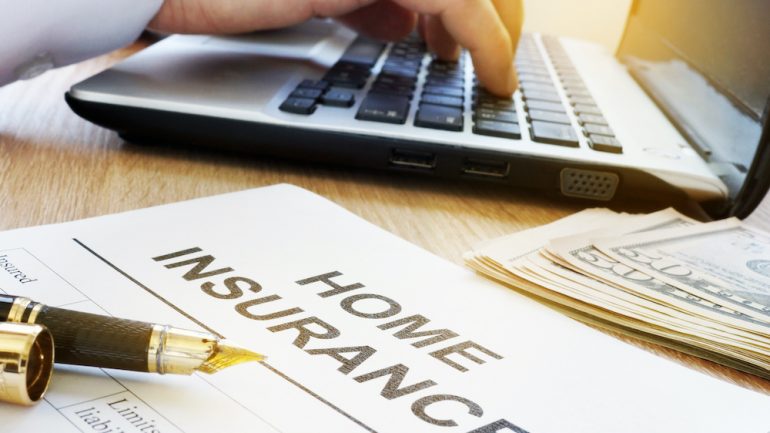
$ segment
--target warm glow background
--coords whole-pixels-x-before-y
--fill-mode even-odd
[[[524,30],[531,32],[538,32],[556,35],[575,37],[597,42],[605,46],[612,52],[616,49],[623,31],[627,15],[631,5],[631,0],[524,0],[525,15]]]

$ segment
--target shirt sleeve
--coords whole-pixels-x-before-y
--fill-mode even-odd
[[[0,72],[0,86],[18,79],[27,79],[38,75],[48,69],[74,63],[112,50],[134,41],[163,4],[163,0],[0,0]]]

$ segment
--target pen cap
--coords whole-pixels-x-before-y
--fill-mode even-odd
[[[0,326],[0,401],[24,405],[32,405],[42,398],[48,387],[52,375],[54,359],[54,345],[52,336],[45,326],[16,323],[2,322]]]

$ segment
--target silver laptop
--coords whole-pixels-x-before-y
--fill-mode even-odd
[[[82,117],[119,132],[127,141],[214,148],[231,151],[497,183],[540,189],[569,197],[604,201],[626,197],[675,197],[685,194],[700,202],[714,216],[749,214],[765,194],[770,183],[768,116],[770,76],[770,3],[750,0],[635,0],[619,50],[613,54],[593,43],[530,33],[523,36],[515,59],[521,87],[510,100],[489,94],[477,81],[467,52],[455,63],[436,60],[417,36],[388,44],[365,38],[329,20],[314,20],[293,28],[232,37],[177,35],[166,38],[108,70],[73,86],[65,98]]]

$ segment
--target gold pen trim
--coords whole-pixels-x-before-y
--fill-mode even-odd
[[[11,306],[8,316],[7,321],[12,322],[21,323],[24,313],[26,309],[32,302],[30,299],[22,297],[17,297]]]
[[[147,362],[148,372],[153,373],[159,372],[159,354],[162,349],[161,346],[163,342],[162,336],[165,326],[156,324],[153,325],[148,346],[148,355]]]
[[[33,324],[36,323],[37,317],[40,312],[44,306],[44,304],[38,303],[33,307],[33,308],[31,312],[27,321],[27,323]]]

